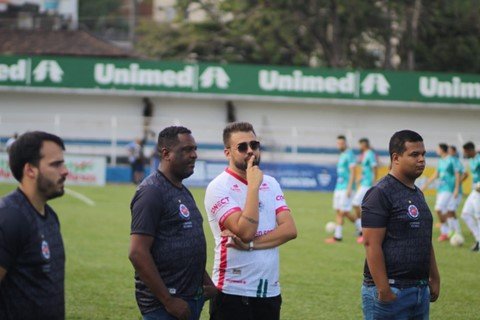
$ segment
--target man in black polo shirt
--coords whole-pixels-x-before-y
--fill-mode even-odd
[[[193,174],[197,147],[189,129],[182,127],[167,127],[159,135],[157,148],[161,157],[159,169],[144,180],[138,187],[131,204],[132,219],[131,228],[131,243],[129,257],[136,271],[135,277],[136,297],[143,319],[170,319],[195,320],[199,319],[205,298],[210,298],[216,294],[216,288],[205,270],[206,260],[206,244],[202,225],[203,219],[189,190],[182,184],[182,180]]]
[[[368,191],[362,203],[362,224],[366,257],[362,295],[364,319],[429,319],[429,303],[437,300],[440,287],[440,279],[432,243],[432,215],[420,189],[415,186],[415,180],[423,173],[425,166],[425,149],[422,137],[416,132],[405,130],[394,133],[390,141],[389,148],[391,160],[391,169],[389,174]]]
[[[64,195],[64,182],[68,173],[64,163],[63,151],[65,146],[59,137],[48,133],[36,131],[25,133],[13,143],[9,150],[9,164],[13,175],[20,183],[19,188],[0,200],[0,319],[45,320],[60,320],[65,318],[64,287],[64,273],[65,259],[64,248],[58,218],[52,208],[46,204],[48,200]]]

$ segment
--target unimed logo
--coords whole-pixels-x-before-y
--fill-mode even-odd
[[[146,68],[142,67],[137,63],[132,63],[127,67],[119,67],[112,63],[97,63],[94,67],[94,78],[96,83],[104,85],[152,86],[170,88],[189,88],[195,91],[198,87],[204,88],[229,89],[230,78],[224,68],[220,67],[208,67],[198,76],[198,65],[186,65],[182,69],[176,70],[165,68]]]
[[[41,83],[48,80],[54,83],[62,83],[64,72],[56,60],[41,60],[31,72],[31,67],[32,63],[31,59],[20,59],[15,62],[10,64],[0,64],[0,82],[24,82],[28,83],[32,82]]]
[[[422,96],[430,98],[452,98],[475,99],[480,99],[480,82],[470,82],[464,81],[459,77],[453,77],[449,80],[443,81],[436,77],[423,77],[425,76],[419,78],[419,91]]]
[[[363,95],[369,95],[376,94],[384,96],[388,95],[390,90],[390,84],[382,73],[369,73],[360,83],[360,74],[357,72],[346,72],[344,76],[320,75],[305,75],[302,70],[295,70],[290,73],[283,74],[276,70],[260,70],[258,74],[259,87],[265,91],[273,91],[296,92],[332,94],[343,94],[357,96],[361,93]]]
[[[0,81],[3,82],[11,81],[12,82],[25,82],[26,78],[27,64],[27,59],[19,59],[16,63],[10,64],[0,64]]]
[[[34,81],[37,82],[42,82],[48,79],[52,82],[57,83],[61,82],[64,73],[57,62],[53,60],[42,60],[33,71]]]
[[[390,88],[390,83],[386,80],[385,76],[379,73],[372,73],[367,75],[361,84],[362,94],[368,95],[376,93],[383,96],[388,95]]]
[[[200,86],[203,88],[210,88],[214,87],[223,89],[227,89],[229,87],[230,79],[228,75],[223,68],[219,67],[207,67],[200,77]]]

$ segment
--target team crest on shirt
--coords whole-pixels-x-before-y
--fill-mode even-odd
[[[43,257],[48,260],[49,258],[50,260],[50,251],[49,246],[47,241],[43,240],[41,246],[41,252]]]
[[[179,209],[180,216],[185,219],[188,219],[190,216],[190,212],[188,208],[183,204],[180,204]]]
[[[413,219],[417,219],[419,216],[419,212],[418,208],[415,205],[411,204],[413,205],[409,205],[407,212],[409,217]]]

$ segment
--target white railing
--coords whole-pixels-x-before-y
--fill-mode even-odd
[[[136,137],[143,137],[144,118],[140,116],[111,116],[67,113],[63,114],[50,114],[40,113],[27,115],[18,113],[2,113],[0,117],[0,136],[5,138],[16,132],[20,133],[31,130],[42,130],[55,133],[65,139],[78,140],[93,140],[91,145],[80,145],[73,148],[74,152],[92,154],[101,154],[110,156],[110,164],[116,165],[117,157],[126,155],[126,150],[120,142],[132,140]],[[297,154],[300,148],[335,148],[336,135],[342,134],[346,136],[352,146],[356,148],[358,139],[365,137],[369,138],[373,147],[378,150],[387,150],[389,139],[393,132],[402,128],[367,128],[360,125],[350,127],[334,125],[327,127],[272,125],[259,122],[254,124],[257,134],[264,145],[268,146],[273,153],[283,154],[289,148],[291,153]],[[205,119],[190,119],[182,122],[175,118],[153,117],[150,123],[150,127],[156,134],[149,141],[155,141],[159,130],[170,125],[184,125],[193,131],[197,143],[222,144],[222,139],[221,135],[225,124]],[[430,130],[424,132],[419,128],[419,132],[423,135],[427,149],[433,151],[439,142],[454,144],[460,149],[463,143],[470,140],[480,144],[480,131],[467,131],[459,132],[439,129],[434,131]],[[108,141],[108,145],[92,143],[95,140]]]

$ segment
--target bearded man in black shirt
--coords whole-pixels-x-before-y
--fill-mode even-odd
[[[12,144],[9,150],[9,164],[13,175],[20,183],[19,188],[0,200],[0,319],[45,320],[61,320],[65,318],[64,282],[65,266],[65,253],[58,218],[52,208],[46,204],[48,200],[64,195],[64,184],[68,171],[65,166],[63,152],[65,148],[62,140],[57,136],[43,132],[26,132]]]
[[[421,190],[415,186],[415,180],[423,173],[425,166],[425,149],[422,138],[418,133],[408,130],[404,130],[395,133],[390,140],[389,149],[391,160],[391,171],[367,192],[362,204],[362,225],[366,255],[362,293],[364,319],[429,319],[429,304],[439,299],[440,279],[432,243],[432,216]]]

